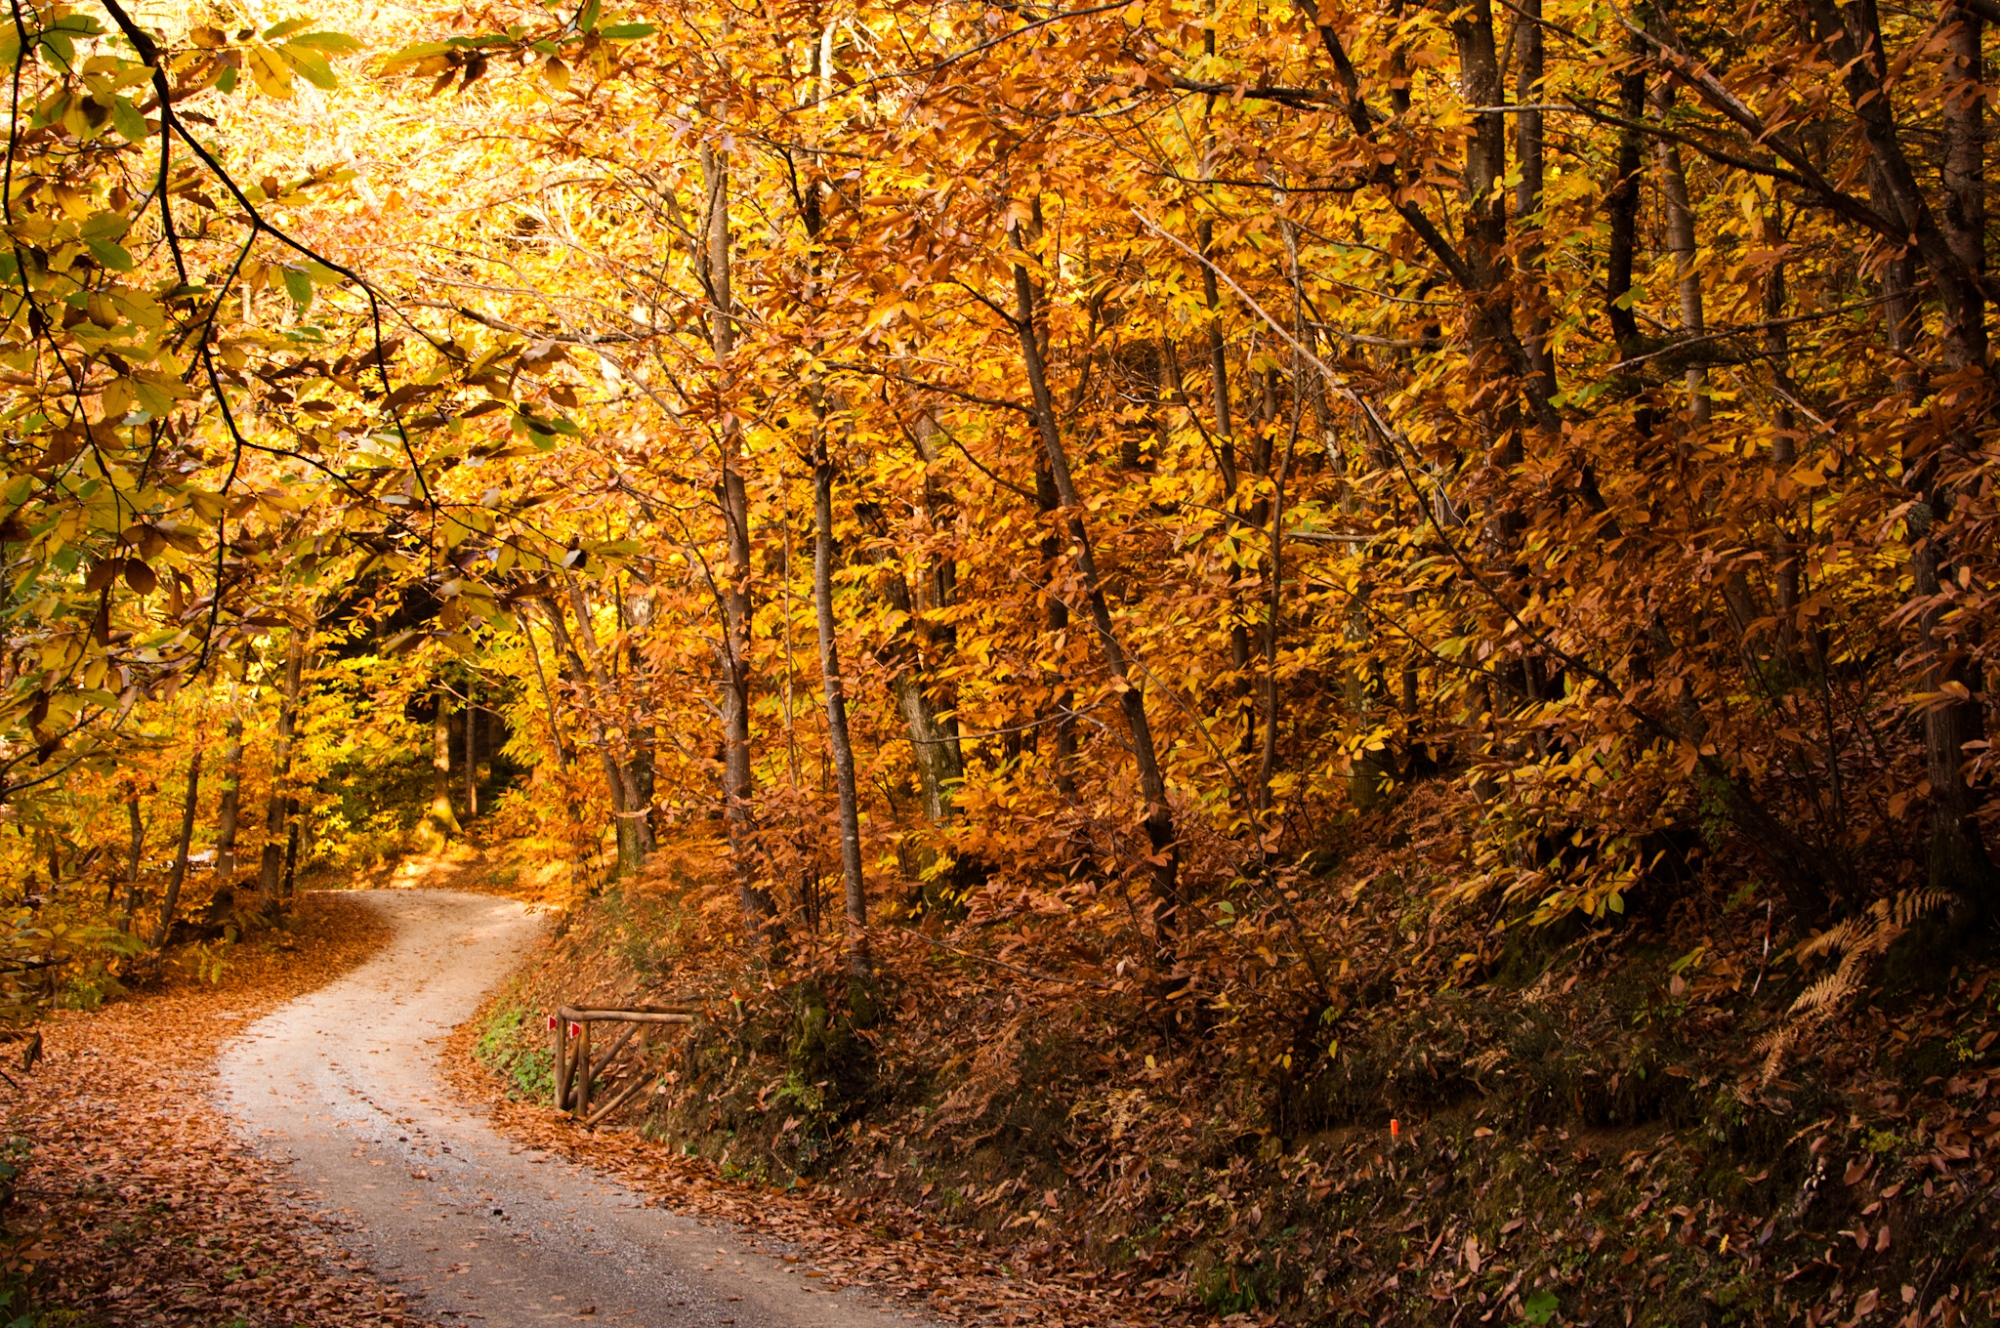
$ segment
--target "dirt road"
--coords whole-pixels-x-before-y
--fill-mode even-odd
[[[743,1328],[902,1328],[907,1316],[872,1306],[856,1292],[821,1292],[780,1259],[751,1248],[727,1229],[648,1207],[633,1193],[585,1169],[512,1144],[454,1098],[436,1076],[441,1041],[515,965],[545,924],[521,905],[487,896],[441,891],[384,891],[356,894],[393,924],[396,938],[380,954],[344,978],[262,1020],[226,1049],[220,1065],[224,1104],[258,1146],[291,1160],[297,1181],[353,1226],[346,1243],[381,1276],[396,1281],[419,1313],[496,1328],[570,1322],[650,1328],[733,1325]]]

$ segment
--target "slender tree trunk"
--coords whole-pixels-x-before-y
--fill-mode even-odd
[[[925,657],[949,658],[956,650],[956,630],[948,625],[933,627],[929,614],[948,607],[955,599],[956,567],[949,556],[936,559],[927,578],[929,602],[923,602],[892,556],[877,556],[883,593],[900,621],[877,657],[887,672],[890,691],[910,737],[926,820],[935,826],[949,818],[955,788],[963,779],[963,756],[955,721],[943,714],[933,697],[934,681]],[[926,467],[925,510],[933,529],[943,524],[953,502],[930,476],[938,457],[931,440],[936,427],[928,411],[919,416],[913,431],[916,454]],[[857,505],[857,509],[886,540],[890,531],[873,505]]]
[[[1932,601],[1919,622],[1932,659],[1925,690],[1957,696],[1925,711],[1925,731],[1932,814],[1929,874],[1934,886],[1971,895],[1982,910],[2000,909],[2000,879],[1987,852],[1976,814],[1978,801],[1966,784],[1966,751],[1986,738],[1983,706],[1966,648],[1946,626],[1940,591],[1953,572],[1945,525],[1957,496],[1941,475],[1943,456],[1920,465],[1925,531],[1912,565],[1916,592]],[[1943,229],[1949,248],[1968,275],[1948,319],[1947,350],[1954,369],[1980,368],[1986,372],[1974,391],[1984,394],[1978,414],[1990,417],[1995,407],[1981,279],[1985,273],[1984,116],[1983,19],[1961,0],[1949,8],[1947,93],[1944,97],[1945,140]],[[1945,445],[1950,452],[1963,455],[1978,448],[1977,438],[1968,429]]]
[[[127,799],[129,830],[129,845],[126,873],[126,894],[120,930],[130,935],[139,903],[139,875],[146,829],[141,813],[140,797],[135,790]]]
[[[1692,337],[1705,332],[1705,318],[1700,277],[1695,268],[1697,252],[1695,219],[1678,144],[1662,137],[1655,143],[1655,154],[1660,173],[1660,192],[1665,205],[1666,235],[1677,278],[1681,328]],[[1698,367],[1685,370],[1690,418],[1696,426],[1708,424],[1712,415],[1712,404],[1706,392],[1706,371]],[[1673,105],[1672,83],[1663,81],[1649,97],[1655,113],[1664,122]]]
[[[202,754],[198,748],[191,756],[187,776],[182,818],[176,845],[175,855],[152,941],[153,947],[157,949],[165,945],[170,934],[182,887],[186,876],[190,847],[198,806],[200,781],[202,769]]]
[[[1605,200],[1610,222],[1607,252],[1606,291],[1606,315],[1621,357],[1629,355],[1638,335],[1637,316],[1628,303],[1631,294],[1637,243],[1637,223],[1640,204],[1642,133],[1635,127],[1621,130],[1615,159],[1614,175]],[[1618,75],[1620,111],[1628,124],[1637,125],[1645,109],[1645,78],[1642,65],[1638,65]],[[1644,49],[1635,36],[1633,56],[1643,55]]]
[[[1133,678],[1103,590],[1059,426],[1037,332],[1038,309],[1018,227],[1010,226],[1009,237],[1017,257],[1013,267],[1016,301],[1015,321],[1051,481],[1063,510],[1079,572],[1108,673],[1119,696],[1139,774],[1144,805],[1144,825],[1150,845],[1155,898],[1154,918],[1161,961],[1170,961],[1178,901],[1178,854],[1172,814],[1139,680]]]
[[[935,479],[938,456],[934,440],[937,425],[928,410],[920,417],[913,432],[916,450],[924,465],[925,514],[933,531],[957,524],[957,506],[948,488]],[[952,781],[963,776],[963,756],[956,713],[956,696],[949,683],[935,684],[944,705],[930,707],[946,736]],[[948,552],[933,558],[930,569],[930,610],[939,615],[957,602],[958,567],[956,558]],[[926,616],[920,630],[928,652],[928,658],[941,662],[956,657],[958,641],[957,626],[947,618]],[[923,694],[928,702],[934,680],[927,679]]]
[[[464,710],[465,767],[464,771],[466,814],[467,821],[478,816],[477,744],[478,736],[478,709],[472,686],[468,681],[467,690],[467,699]]]
[[[906,579],[892,563],[884,567],[883,582],[885,596],[902,620],[879,656],[889,672],[889,686],[911,741],[926,819],[935,826],[950,817],[953,790],[963,778],[961,749],[955,734],[945,725],[925,688],[926,681],[917,643],[916,607]]]
[[[238,685],[231,683],[230,714],[225,727],[225,745],[223,757],[223,787],[219,805],[215,873],[219,881],[226,884],[233,881],[237,865],[237,842],[240,811],[243,756],[243,720],[238,707]]]
[[[1795,671],[1800,667],[1802,654],[1798,618],[1801,599],[1800,547],[1789,528],[1793,515],[1790,504],[1780,504],[1777,514],[1777,530],[1771,547],[1778,621],[1778,652],[1788,669]],[[1775,263],[1767,276],[1763,293],[1764,347],[1773,374],[1782,390],[1791,393],[1788,329],[1781,325],[1787,299],[1784,263]],[[1774,476],[1788,475],[1796,460],[1795,432],[1798,426],[1793,410],[1781,400],[1774,413],[1770,460]],[[1762,217],[1763,242],[1775,252],[1784,242],[1774,199],[1773,208]]]
[[[519,621],[522,636],[526,641],[540,692],[543,698],[550,729],[551,740],[560,766],[566,769],[573,762],[573,752],[565,737],[558,708],[544,669],[528,615],[523,612]]]
[[[1544,113],[1538,109],[1522,109],[1516,117],[1518,179],[1515,206],[1518,226],[1541,228],[1531,220],[1541,213],[1545,180]],[[1545,398],[1555,394],[1553,354],[1549,345],[1550,326],[1546,289],[1542,279],[1542,247],[1538,241],[1524,246],[1519,268],[1532,276],[1525,343],[1528,359],[1542,382],[1539,390]],[[1524,107],[1540,105],[1544,95],[1544,36],[1541,25],[1542,0],[1520,0],[1516,42],[1519,61],[1515,100]]]
[[[434,711],[432,729],[432,797],[427,819],[441,844],[462,831],[452,805],[451,774],[451,736],[449,720],[451,697],[449,689],[441,683],[434,690]],[[272,862],[273,842],[267,842],[265,853],[267,868]]]
[[[722,598],[724,637],[721,653],[721,710],[724,755],[723,792],[725,819],[738,886],[739,905],[748,923],[775,944],[783,939],[771,896],[757,883],[751,738],[749,654],[752,620],[749,508],[740,452],[740,432],[733,417],[723,421],[716,497],[724,525],[725,554]],[[710,343],[719,385],[732,377],[735,335],[731,272],[730,191],[727,154],[705,144],[701,150],[706,212],[701,262],[710,300]]]
[[[622,810],[619,814],[620,875],[636,872],[654,849],[649,821],[649,808],[639,789],[630,764],[621,760],[617,740],[623,736],[623,726],[616,732],[600,721],[598,730],[607,743],[605,750],[607,777],[614,781]],[[600,712],[613,704],[614,688],[591,619],[591,607],[578,580],[572,575],[568,581],[572,607],[578,618],[576,638],[583,648],[582,662],[596,688]]]
[[[1910,237],[1910,249],[1884,272],[1891,345],[1910,366],[1898,381],[1913,398],[1926,389],[1911,354],[1916,341],[1915,264],[1921,259],[1942,305],[1944,359],[1953,372],[1977,371],[1977,415],[1990,415],[1994,406],[1983,288],[1984,244],[1982,25],[1969,6],[1955,4],[1946,49],[1955,88],[1942,98],[1945,116],[1945,183],[1948,199],[1941,221],[1930,209],[1899,139],[1876,7],[1862,0],[1846,6],[1815,0],[1812,9],[1816,31],[1841,69],[1856,120],[1870,152],[1870,189],[1877,209],[1893,217]],[[1966,654],[1944,619],[1944,587],[1952,572],[1947,539],[1955,495],[1943,474],[1949,458],[1976,445],[1972,434],[1961,431],[1906,461],[1905,482],[1915,498],[1909,517],[1913,591],[1923,601],[1918,630],[1929,654],[1925,689],[1947,698],[1925,710],[1924,733],[1931,816],[1928,872],[1932,886],[1968,896],[1981,913],[2000,907],[2000,879],[1985,848],[1972,793],[1966,784],[1966,747],[1984,739],[1984,712],[1972,685]]]
[[[814,595],[829,747],[835,771],[850,973],[865,978],[870,970],[865,879],[863,875],[855,771],[841,671],[831,585],[835,548],[831,497],[833,476],[823,425],[815,430],[813,464],[815,526]]]
[[[634,810],[626,798],[625,775],[612,750],[611,738],[604,717],[602,700],[588,707],[594,742],[599,753],[612,812],[617,854],[617,874],[622,876],[637,868],[639,859],[638,842],[629,813]],[[574,677],[580,681],[594,677],[567,631],[560,608],[552,598],[542,602],[548,615],[556,647],[568,660]]]
[[[291,817],[294,799],[288,784],[297,707],[304,669],[305,632],[295,627],[289,635],[280,711],[275,743],[272,781],[266,816],[266,835],[260,862],[259,886],[268,908],[277,898],[282,872],[285,832]]]
[[[643,840],[649,853],[658,847],[655,815],[656,762],[659,734],[657,726],[643,720],[635,712],[629,736],[630,755],[625,764],[625,779],[637,795],[636,807],[644,811],[642,818]],[[643,677],[645,667],[637,631],[649,628],[653,622],[654,600],[649,594],[621,594],[620,602],[625,625],[628,667],[634,679]]]
[[[1054,725],[1053,781],[1058,794],[1066,800],[1075,797],[1074,769],[1076,750],[1073,692],[1065,675],[1059,676],[1052,706],[1057,716]],[[1035,467],[1037,511],[1052,519],[1039,548],[1043,580],[1054,584],[1059,574],[1062,543],[1055,518],[1062,504],[1045,457],[1038,457]],[[1070,611],[1066,601],[1052,590],[1044,598],[1044,626],[1052,639],[1068,631]]]

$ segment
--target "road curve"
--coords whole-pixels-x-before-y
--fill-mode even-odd
[[[344,1242],[380,1276],[399,1285],[418,1314],[493,1328],[585,1322],[620,1328],[807,1328],[904,1328],[905,1316],[877,1308],[855,1292],[821,1292],[779,1259],[751,1248],[727,1228],[663,1211],[602,1175],[507,1141],[440,1083],[436,1066],[442,1041],[521,960],[546,923],[523,905],[494,897],[447,891],[356,892],[393,927],[394,939],[367,964],[251,1026],[225,1049],[219,1064],[222,1102],[257,1146],[291,1162],[296,1180],[320,1206],[345,1218]]]

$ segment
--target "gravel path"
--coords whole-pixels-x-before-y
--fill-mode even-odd
[[[589,1170],[512,1143],[458,1101],[437,1077],[442,1040],[521,959],[546,924],[518,903],[484,895],[415,890],[356,893],[395,927],[395,939],[377,956],[342,979],[254,1024],[222,1053],[220,1068],[224,1105],[260,1147],[291,1161],[296,1180],[352,1229],[346,1240],[356,1257],[409,1295],[412,1310],[449,1322],[475,1322],[494,1328],[576,1322],[635,1328],[730,1325],[740,1328],[885,1328],[911,1318],[873,1307],[857,1293],[820,1291],[794,1269],[723,1228],[646,1206],[642,1198]]]

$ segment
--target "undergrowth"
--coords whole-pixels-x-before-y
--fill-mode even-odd
[[[1993,1140],[2000,1127],[2000,987],[1991,950],[1962,951],[1921,989],[1867,988],[1831,1022],[1793,1029],[1796,1046],[1769,1072],[1768,1041],[1822,975],[1801,935],[1767,936],[1756,888],[1720,888],[1626,915],[1542,929],[1409,912],[1407,881],[1358,874],[1350,862],[1325,983],[1261,1011],[1176,999],[1065,959],[1057,931],[987,962],[973,927],[932,920],[930,933],[952,949],[885,932],[870,982],[853,984],[835,946],[793,935],[781,967],[734,936],[726,896],[686,879],[646,878],[576,908],[541,964],[511,987],[483,1024],[480,1055],[522,1093],[555,1003],[706,998],[704,1021],[647,1062],[666,1087],[627,1120],[665,1146],[709,1156],[725,1176],[781,1185],[811,1178],[861,1199],[887,1223],[942,1223],[1022,1267],[1062,1268],[1156,1301],[1163,1316],[1249,1314],[1287,1323],[1562,1323],[1747,1324],[1892,1318],[1920,1299],[1928,1322],[1984,1322],[1996,1302]]]

